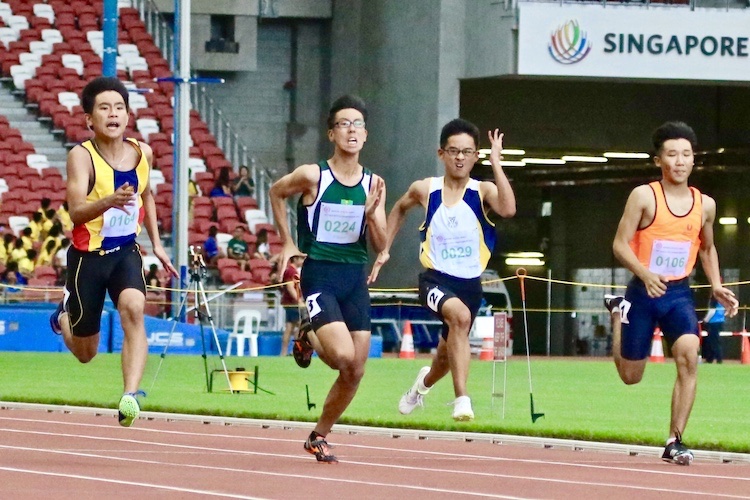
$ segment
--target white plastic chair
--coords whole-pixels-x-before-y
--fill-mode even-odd
[[[216,237],[217,242],[217,246],[223,251],[224,255],[227,255],[228,243],[233,237],[231,234],[219,232]]]
[[[24,216],[10,216],[8,222],[10,228],[14,234],[18,237],[23,229],[29,226],[30,221],[28,217]]]
[[[44,168],[48,168],[50,165],[47,156],[43,154],[35,154],[27,154],[26,161],[28,166],[35,169],[41,176],[41,172]]]
[[[61,33],[58,29],[48,28],[41,31],[42,40],[52,43],[50,44],[60,43],[64,41]]]
[[[39,54],[44,55],[52,54],[53,50],[52,42],[41,40],[37,40],[29,42],[29,48],[30,52]]]
[[[81,56],[77,54],[63,54],[61,59],[64,67],[69,68],[75,69],[79,75],[83,75],[84,65]]]
[[[165,178],[163,174],[160,170],[152,169],[150,172],[150,186],[152,191],[155,192],[157,191],[157,186],[162,183],[166,182]]]
[[[42,57],[42,53],[25,52],[19,54],[19,63],[23,65],[32,67],[33,68],[37,68],[41,65]]]
[[[34,15],[39,17],[43,17],[49,20],[51,24],[54,24],[55,18],[54,10],[51,5],[44,3],[38,3],[33,5],[33,9]]]
[[[0,27],[0,41],[4,46],[7,51],[10,43],[19,39],[19,35],[13,29],[6,27]]]
[[[147,108],[148,104],[144,95],[139,93],[133,92],[129,92],[129,105],[130,109],[136,112],[140,109]]]
[[[72,114],[72,108],[81,104],[77,93],[73,92],[69,92],[60,92],[58,95],[58,102],[67,108]]]
[[[163,266],[159,258],[153,255],[146,255],[142,257],[143,269],[147,271],[150,269],[150,264],[156,264],[158,269],[162,269]]]
[[[29,28],[29,22],[27,18],[23,15],[13,15],[8,19],[6,20],[6,24],[12,29],[16,31],[16,32],[20,34],[20,31]]]
[[[0,17],[6,25],[10,19],[10,18],[13,14],[10,5],[4,2],[0,2]]]
[[[249,345],[249,356],[254,357],[258,357],[258,338],[262,316],[260,311],[251,309],[235,311],[233,330],[228,337],[225,352],[226,355],[231,355],[232,341],[236,340],[236,348],[237,356],[244,356],[244,341],[247,340]]]
[[[35,70],[32,66],[20,64],[11,66],[10,71],[15,88],[20,90],[25,88],[25,81],[34,77]]]
[[[264,211],[257,209],[249,209],[245,211],[245,219],[251,232],[255,235],[255,228],[257,224],[262,223],[268,223],[269,221]]]
[[[118,44],[118,53],[119,55],[127,58],[131,55],[140,56],[139,50],[136,44],[129,44]]]

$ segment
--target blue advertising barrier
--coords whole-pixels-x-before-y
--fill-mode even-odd
[[[149,354],[162,354],[166,345],[168,354],[185,354],[194,355],[203,353],[203,344],[201,338],[201,326],[177,322],[169,320],[145,316],[145,327],[149,348]],[[124,338],[124,333],[119,314],[115,311],[112,316],[112,352],[121,352]],[[218,354],[210,325],[204,325],[203,329],[207,354]],[[225,330],[217,328],[217,336],[220,342],[230,334]]]
[[[259,356],[279,356],[281,350],[282,334],[273,332],[261,332],[258,338],[258,352]],[[383,337],[379,335],[372,335],[368,357],[374,358],[378,358],[382,357],[383,349]],[[290,341],[288,353],[291,353],[292,342]]]
[[[25,303],[27,304],[0,305],[0,350],[7,351],[63,352],[67,350],[60,335],[55,335],[50,328],[49,318],[57,306],[49,303]],[[100,330],[100,340],[98,352],[103,353],[110,352],[111,315],[110,311],[105,310],[102,315]]]

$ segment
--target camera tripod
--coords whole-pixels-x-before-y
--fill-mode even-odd
[[[209,301],[237,287],[239,283],[225,290],[211,298],[207,298],[203,283],[207,270],[202,254],[191,245],[190,250],[191,259],[190,276],[190,285],[182,298],[176,314],[172,317],[173,324],[166,344],[160,356],[159,364],[152,383],[151,390],[153,388],[167,353],[168,348],[177,325],[177,320],[183,313],[187,315],[192,310],[196,321],[200,326],[200,333],[207,391],[211,392],[212,388],[207,361],[207,354],[204,330],[204,319],[208,320],[227,382],[230,393],[234,392],[229,378],[229,374],[218,338],[214,322],[209,307]],[[189,294],[193,293],[194,302],[193,306],[188,308]]]

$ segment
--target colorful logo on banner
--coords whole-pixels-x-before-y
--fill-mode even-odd
[[[550,56],[556,61],[561,64],[572,64],[580,62],[588,55],[591,50],[591,43],[587,36],[586,32],[582,31],[577,20],[569,20],[552,33],[548,47]]]

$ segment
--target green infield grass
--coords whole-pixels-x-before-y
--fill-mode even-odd
[[[410,387],[420,367],[430,363],[429,359],[404,360],[393,358],[370,358],[358,393],[339,423],[369,426],[527,435],[662,446],[668,432],[671,394],[676,372],[672,362],[648,364],[643,382],[629,387],[620,382],[610,358],[531,358],[535,411],[546,415],[532,424],[530,414],[528,369],[525,357],[516,357],[508,363],[504,418],[502,417],[503,397],[491,397],[493,362],[472,361],[469,388],[476,417],[472,422],[454,422],[451,417],[453,395],[451,378],[446,377],[426,396],[424,408],[417,408],[411,416],[399,415],[397,407],[400,396]],[[303,421],[316,421],[328,391],[337,374],[315,357],[309,369],[299,369],[291,357],[227,358],[228,369],[258,370],[260,388],[271,392],[228,394],[225,377],[215,376],[213,393],[207,393],[204,362],[201,356],[167,355],[152,387],[160,356],[150,356],[142,387],[149,394],[142,402],[143,410],[210,415]],[[7,401],[115,408],[122,389],[119,354],[101,354],[84,366],[67,353],[0,352],[0,400]],[[694,449],[750,453],[750,435],[745,428],[750,411],[747,389],[750,385],[750,366],[731,363],[699,366],[697,399],[683,441]],[[502,392],[505,366],[498,362],[495,366],[495,392]],[[218,357],[208,357],[208,371],[222,367]],[[306,385],[314,408],[308,409]]]

